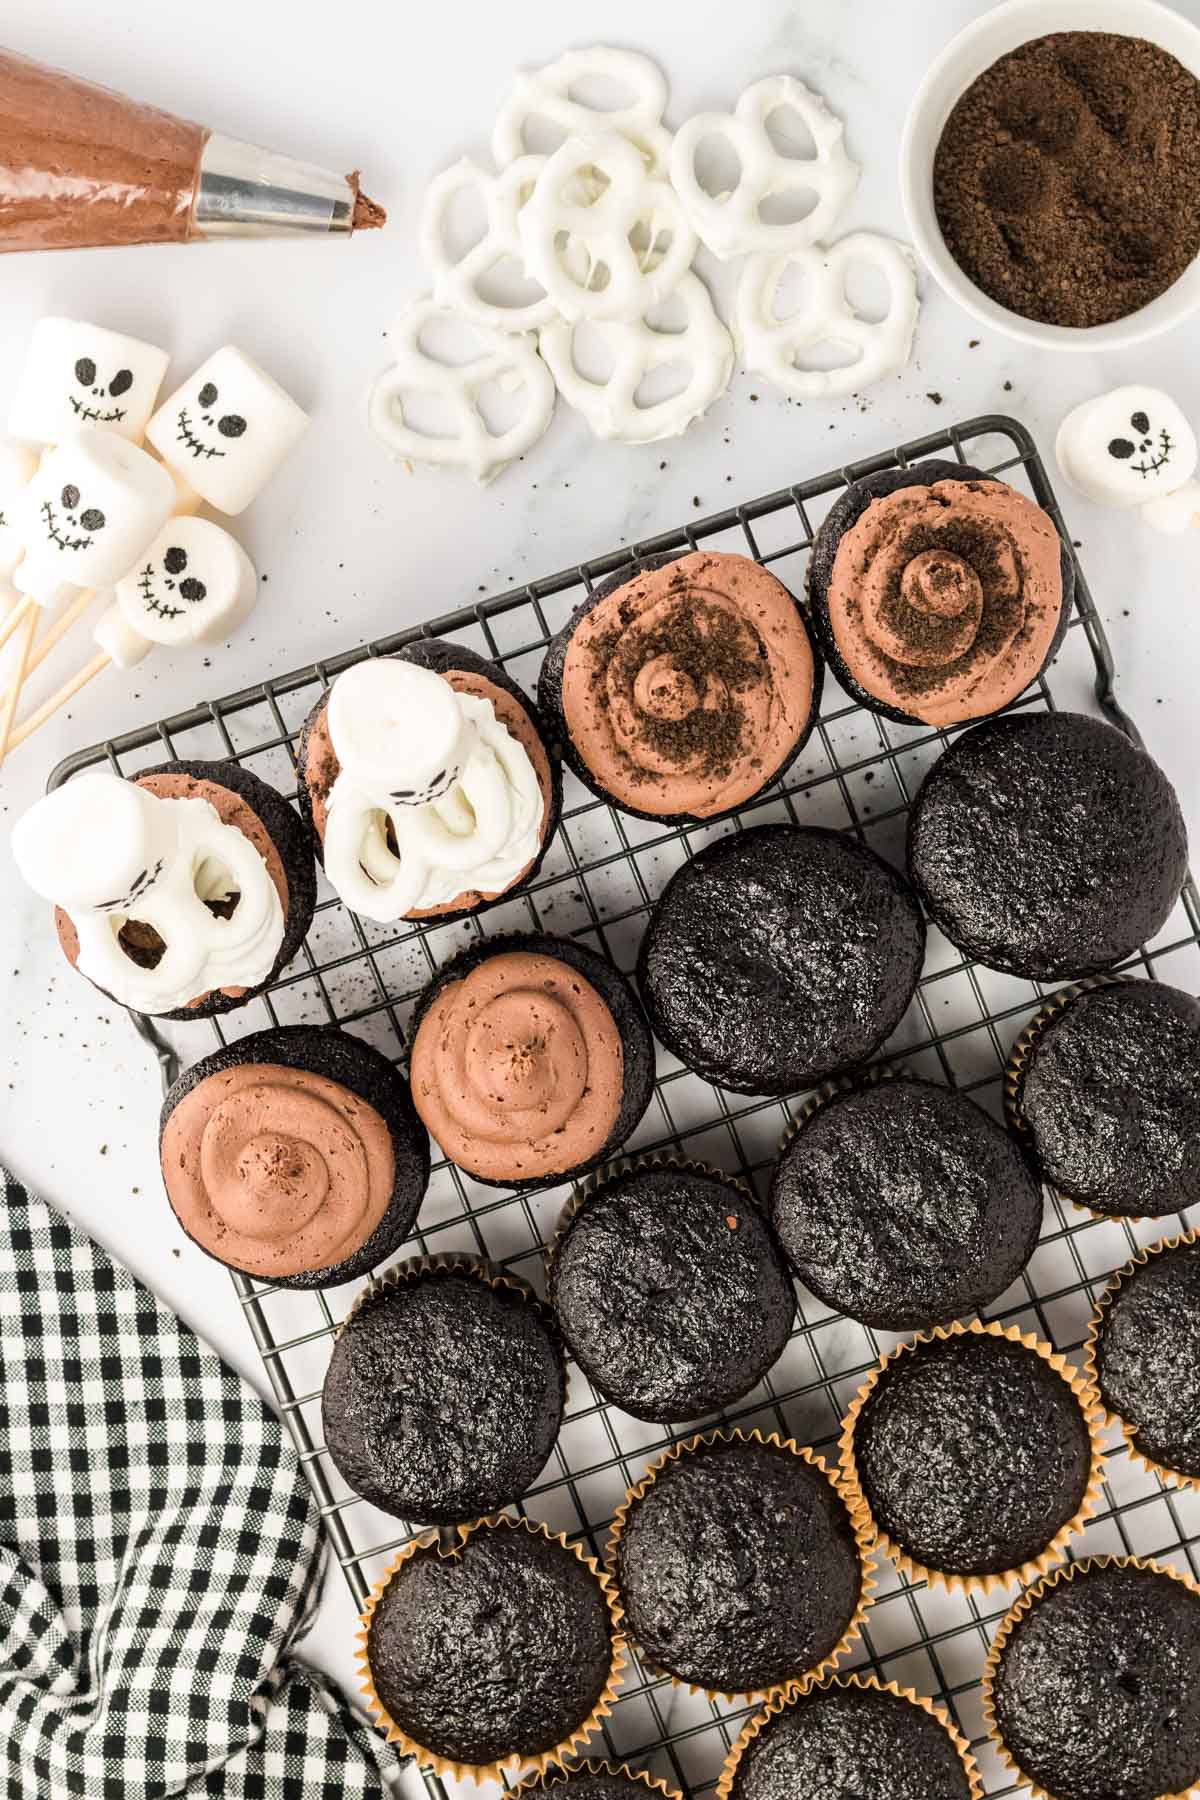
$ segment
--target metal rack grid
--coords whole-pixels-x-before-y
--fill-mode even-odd
[[[909,799],[951,734],[893,725],[851,703],[829,679],[819,728],[785,780],[732,822],[678,832],[611,811],[566,774],[562,827],[537,879],[523,894],[467,922],[380,928],[347,913],[323,884],[313,928],[301,955],[265,998],[209,1024],[221,1043],[272,1023],[335,1022],[402,1060],[407,1020],[427,976],[473,934],[531,927],[581,938],[630,972],[648,908],[675,866],[716,834],[773,819],[842,827],[899,862]],[[354,661],[436,634],[491,655],[531,691],[547,641],[591,586],[635,557],[682,547],[735,550],[756,557],[800,593],[805,557],[821,518],[850,479],[944,453],[1003,477],[1039,501],[1070,540],[1032,437],[1015,419],[985,415],[634,545],[71,756],[53,773],[52,786],[99,762],[129,775],[165,756],[234,758],[286,791],[295,791],[295,736],[324,683]],[[355,1599],[360,1602],[411,1530],[359,1500],[342,1485],[321,1444],[319,1398],[331,1337],[356,1288],[300,1294],[234,1278],[246,1316]],[[943,1701],[978,1751],[988,1795],[1022,1794],[984,1742],[978,1680],[992,1629],[1016,1591],[979,1601],[908,1584],[885,1564],[859,1649],[847,1661]],[[969,964],[932,928],[922,981],[910,1012],[884,1050],[887,1058],[955,1084],[1000,1118],[1001,1072],[1008,1049],[1047,989]],[[697,1428],[648,1426],[603,1403],[574,1369],[567,1415],[555,1454],[522,1508],[600,1553],[615,1506],[654,1455]],[[709,1421],[780,1432],[834,1456],[839,1419],[867,1371],[896,1339],[833,1314],[801,1289],[795,1334],[768,1378],[739,1405]],[[1021,1324],[1069,1355],[1079,1350],[1093,1298],[1135,1248],[1174,1233],[1192,1214],[1139,1224],[1094,1218],[1047,1192],[1042,1237],[1025,1274],[986,1314]],[[628,1150],[674,1149],[743,1174],[762,1192],[783,1127],[806,1098],[755,1099],[714,1089],[660,1050],[656,1098]],[[749,1708],[712,1702],[645,1673],[633,1660],[619,1704],[591,1753],[635,1762],[696,1794],[710,1789]],[[465,1249],[542,1286],[541,1257],[566,1191],[500,1196],[439,1161],[407,1254]],[[1133,1463],[1113,1431],[1102,1506],[1072,1551],[1160,1556],[1200,1577],[1200,1496],[1164,1486]],[[1019,704],[1099,709],[1136,738],[1114,695],[1112,656],[1083,573],[1077,566],[1076,613],[1054,667]],[[1127,966],[1200,992],[1200,901],[1191,879],[1166,929]],[[148,1020],[134,1018],[171,1079],[178,1053]],[[194,1025],[176,1033],[188,1061],[208,1048]]]

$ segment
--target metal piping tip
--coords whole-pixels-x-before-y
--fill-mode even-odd
[[[326,234],[349,235],[354,230],[382,227],[387,213],[359,191],[357,171],[346,176],[216,133],[208,138],[201,157],[193,217],[193,235],[202,238],[232,236],[260,237]]]

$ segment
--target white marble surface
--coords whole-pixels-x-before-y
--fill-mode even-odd
[[[648,8],[642,0],[415,7],[360,0],[320,12],[274,0],[209,0],[202,10],[116,0],[101,12],[79,0],[7,0],[2,33],[6,44],[265,144],[342,168],[361,164],[369,191],[390,208],[390,228],[348,244],[215,246],[9,257],[0,266],[0,415],[5,409],[34,319],[51,310],[82,316],[170,345],[177,379],[219,343],[233,339],[266,364],[314,415],[311,433],[241,528],[268,580],[259,612],[237,641],[206,656],[160,653],[129,676],[110,670],[0,772],[0,822],[4,827],[39,792],[49,767],[71,749],[645,534],[982,411],[1009,410],[1027,423],[1048,455],[1058,419],[1076,400],[1117,382],[1143,378],[1167,387],[1200,420],[1200,321],[1144,349],[1101,359],[1042,355],[980,331],[926,282],[913,365],[857,402],[795,407],[743,374],[706,420],[681,441],[631,451],[596,443],[565,408],[529,458],[484,491],[465,478],[392,466],[364,430],[364,389],[386,358],[386,328],[400,299],[422,288],[414,231],[423,182],[449,159],[486,148],[492,114],[514,68],[599,39],[646,49],[670,73],[672,122],[696,109],[729,106],[744,83],[771,72],[794,71],[817,87],[845,119],[848,145],[866,171],[847,222],[903,234],[894,165],[905,103],[932,55],[955,28],[986,9],[982,0],[881,4],[876,0],[700,0]],[[181,1237],[161,1196],[155,1158],[156,1067],[124,1019],[63,967],[43,910],[18,884],[0,832],[0,1000],[6,1068],[0,1081],[0,1152],[15,1170],[109,1245],[252,1379],[261,1381],[249,1335],[225,1275]],[[1178,786],[1194,839],[1200,842],[1200,796],[1195,699],[1200,627],[1195,539],[1167,540],[1069,495],[1065,504],[1121,667],[1120,694]],[[349,1605],[336,1581],[309,1653],[349,1679]],[[63,675],[89,654],[82,637],[52,668]],[[1200,0],[1180,5],[1200,20]]]

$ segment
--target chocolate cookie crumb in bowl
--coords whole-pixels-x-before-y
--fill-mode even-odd
[[[1189,1207],[1200,1194],[1200,1001],[1159,981],[1124,980],[1104,975],[1055,995],[1017,1039],[1005,1072],[1005,1105],[1010,1127],[1023,1140],[1043,1178],[1065,1198],[1102,1216],[1157,1217]]]
[[[785,771],[813,729],[819,708],[822,672],[800,606],[775,575],[748,557],[694,550],[651,557],[599,584],[550,643],[539,680],[539,701],[561,736],[564,757],[581,781],[603,800],[637,816],[679,825],[714,819],[745,805]]]
[[[1092,1313],[1085,1353],[1085,1368],[1109,1417],[1119,1422],[1131,1455],[1167,1483],[1188,1486],[1200,1494],[1200,1236],[1194,1232],[1144,1250],[1114,1275]]]
[[[903,877],[848,834],[822,829],[766,824],[709,843],[675,873],[654,905],[639,953],[639,983],[655,1032],[673,1054],[718,1087],[755,1094],[790,1094],[869,1059],[900,1022],[915,992],[924,950],[924,926],[916,900]]]
[[[626,1657],[621,1631],[621,1612],[607,1577],[580,1551],[531,1521],[498,1515],[458,1529],[451,1545],[428,1536],[407,1546],[370,1595],[361,1622],[359,1661],[368,1708],[378,1729],[422,1767],[459,1779],[496,1779],[520,1766],[542,1773],[575,1754],[610,1712]]]
[[[526,1284],[467,1257],[421,1258],[391,1268],[358,1298],[337,1335],[322,1391],[322,1417],[326,1447],[343,1480],[381,1511],[425,1525],[454,1525],[500,1510],[525,1495],[553,1452],[565,1406],[566,1378],[560,1337],[552,1315]]]
[[[795,1316],[794,1292],[780,1250],[755,1201],[741,1184],[713,1169],[659,1158],[602,1171],[573,1196],[548,1256],[548,1294],[572,1355],[596,1390],[635,1418],[663,1422],[688,1421],[732,1404],[752,1390],[783,1351]]]
[[[1036,1246],[1043,1213],[1041,1192],[1011,1137],[964,1094],[902,1073],[868,1082],[851,1078],[828,1088],[806,1107],[786,1138],[772,1180],[769,1210],[793,1271],[825,1304],[876,1329],[899,1331],[945,1324],[998,1298],[1017,1278]]]
[[[432,1136],[451,1160],[483,1184],[520,1190],[579,1177],[617,1153],[643,1117],[653,1092],[655,1048],[640,1005],[626,979],[604,958],[572,940],[539,933],[513,933],[476,941],[439,970],[419,998],[412,1025],[410,1066],[414,1103]]]
[[[1068,979],[1098,972],[1133,954],[1162,928],[1180,894],[1187,867],[1187,837],[1175,789],[1158,765],[1120,731],[1084,714],[1021,711],[986,721],[956,738],[925,777],[909,816],[908,871],[931,917],[953,944],[988,967],[1038,980]]]
[[[869,1675],[830,1676],[777,1696],[747,1723],[725,1762],[717,1789],[717,1800],[830,1800],[831,1770],[838,1785],[835,1794],[856,1800],[982,1800],[983,1786],[969,1746],[943,1709],[914,1691]]]
[[[585,1762],[552,1766],[543,1775],[526,1780],[513,1790],[514,1798],[541,1795],[551,1796],[553,1800],[646,1800],[647,1791],[665,1796],[667,1800],[682,1800],[681,1796],[665,1782],[622,1764],[616,1765],[589,1759]]]
[[[385,1056],[360,1040],[332,1027],[280,1026],[244,1037],[197,1062],[179,1077],[162,1103],[159,1132],[160,1161],[168,1199],[184,1231],[208,1254],[248,1278],[293,1288],[325,1288],[366,1275],[400,1246],[414,1225],[430,1174],[429,1141],[414,1111],[407,1082]]]
[[[1000,711],[1031,685],[1057,652],[1068,624],[1074,588],[1074,563],[1049,514],[1007,484],[959,463],[931,461],[862,477],[841,493],[818,529],[808,564],[807,582],[817,640],[838,682],[861,704],[899,722],[947,726]]]
[[[839,1482],[809,1450],[755,1433],[709,1433],[677,1445],[655,1462],[617,1510],[606,1559],[625,1609],[628,1634],[644,1665],[719,1697],[768,1693],[805,1675],[817,1676],[831,1668],[858,1636],[874,1585],[866,1535],[853,1519]]]
[[[1013,1775],[1044,1800],[1177,1800],[1189,1800],[1200,1777],[1200,1586],[1190,1577],[1148,1561],[1103,1556],[1059,1568],[1021,1595],[998,1627],[984,1672],[983,1705],[990,1738]]]
[[[986,1593],[1009,1579],[1032,1580],[1050,1566],[1095,1509],[1102,1481],[1103,1449],[1091,1390],[1051,1348],[1019,1330],[975,1321],[929,1332],[887,1354],[867,1379],[849,1409],[841,1438],[843,1476],[856,1520],[910,1580]]]

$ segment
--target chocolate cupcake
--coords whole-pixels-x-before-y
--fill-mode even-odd
[[[770,1229],[745,1189],[711,1169],[659,1161],[608,1172],[575,1199],[548,1258],[549,1296],[572,1355],[598,1392],[636,1418],[658,1422],[686,1421],[727,1406],[750,1392],[781,1354],[793,1324],[795,1305],[791,1281]]]
[[[924,950],[924,926],[917,903],[904,880],[871,851],[843,832],[769,824],[711,842],[673,875],[654,907],[639,955],[639,983],[655,1032],[673,1055],[720,1087],[755,1094],[790,1094],[869,1059],[900,1022],[915,992]]]
[[[726,1761],[717,1790],[717,1800],[981,1800],[983,1787],[968,1745],[943,1710],[911,1690],[880,1682],[872,1675],[829,1678],[775,1698],[747,1724]]]
[[[666,1796],[668,1800],[681,1800],[681,1796],[664,1782],[627,1766],[589,1760],[578,1764],[551,1767],[542,1775],[523,1782],[513,1791],[515,1796],[552,1795],[553,1800],[647,1800],[647,1792]]]
[[[1092,1316],[1085,1365],[1108,1415],[1119,1422],[1131,1452],[1156,1473],[1200,1491],[1200,1239],[1193,1233],[1144,1251],[1115,1275]]]
[[[1036,680],[1057,651],[1067,627],[1074,587],[1074,568],[1069,550],[1046,512],[1006,483],[955,462],[929,461],[904,469],[876,472],[851,483],[830,509],[815,538],[808,566],[808,586],[817,640],[839,682],[861,705],[899,722],[945,727],[990,715],[1010,704]]]
[[[1200,1778],[1200,1591],[1194,1581],[1150,1562],[1101,1557],[1058,1569],[1020,1597],[998,1628],[984,1673],[984,1709],[994,1742],[1015,1776],[1045,1800],[1188,1800]]]
[[[933,1083],[902,1076],[831,1090],[804,1112],[785,1143],[772,1180],[770,1206],[775,1228],[794,1272],[826,1305],[876,1329],[899,1331],[945,1324],[998,1298],[1020,1274],[1036,1246],[1042,1218],[1041,1193],[1011,1137],[965,1096]]]
[[[221,1014],[240,1006],[270,985],[297,953],[307,933],[315,905],[316,877],[306,832],[285,799],[235,762],[176,761],[146,770],[130,781],[101,768],[87,772],[47,795],[19,820],[13,834],[14,856],[27,882],[56,906],[55,924],[66,959],[108,996],[142,1013],[182,1020]]]
[[[557,759],[546,746],[538,711],[500,666],[448,640],[430,639],[410,644],[393,657],[363,660],[349,667],[326,689],[305,722],[298,749],[301,808],[333,889],[354,912],[381,923],[478,912],[530,881],[540,867],[561,816],[561,774]]]
[[[573,941],[540,933],[515,933],[475,942],[439,970],[419,1000],[414,1019],[410,1068],[415,1105],[433,1137],[453,1163],[484,1184],[522,1189],[579,1176],[614,1154],[638,1125],[653,1092],[655,1051],[642,1011],[628,983],[608,961]]]
[[[422,1524],[453,1525],[499,1510],[524,1496],[550,1458],[562,1420],[567,1382],[560,1340],[552,1316],[526,1285],[464,1257],[409,1262],[394,1268],[360,1297],[337,1336],[321,1395],[325,1442],[334,1464],[352,1489],[382,1511]]]
[[[1053,997],[1018,1040],[1007,1068],[1005,1097],[1010,1123],[1025,1143],[1044,1179],[1068,1199],[1103,1215],[1156,1217],[1188,1207],[1200,1196],[1200,1002],[1183,991],[1154,981],[1101,978]]]
[[[496,1777],[519,1764],[541,1771],[575,1752],[609,1712],[625,1657],[619,1629],[620,1615],[608,1583],[594,1563],[539,1525],[502,1515],[461,1530],[452,1548],[424,1538],[407,1547],[369,1599],[362,1620],[360,1661],[369,1708],[378,1727],[422,1766],[457,1777]]]
[[[787,769],[813,728],[819,709],[822,675],[798,601],[771,572],[746,556],[706,551],[651,556],[600,583],[550,643],[539,680],[539,701],[561,737],[564,757],[581,781],[603,800],[637,816],[675,825],[710,820],[747,805]]]
[[[1101,1479],[1102,1453],[1090,1391],[1050,1348],[1012,1328],[974,1323],[924,1335],[886,1355],[853,1401],[842,1436],[842,1469],[856,1519],[911,1579],[986,1592],[1007,1578],[1032,1579],[1047,1568],[1094,1509]]]
[[[932,918],[954,945],[989,967],[1037,980],[1052,980],[1094,973],[1128,957],[1160,930],[1178,898],[1186,872],[1188,840],[1174,789],[1156,763],[1115,728],[1081,714],[1036,712],[993,719],[956,739],[925,778],[909,819],[908,849],[909,872]]]
[[[331,1027],[285,1026],[249,1035],[194,1064],[176,1081],[162,1105],[159,1134],[161,1166],[168,1199],[184,1231],[209,1255],[249,1278],[292,1288],[326,1288],[367,1274],[402,1244],[414,1225],[430,1173],[429,1146],[403,1077],[383,1055],[358,1039]]]
[[[762,1692],[830,1668],[857,1635],[873,1584],[865,1544],[836,1481],[808,1450],[756,1433],[700,1436],[676,1446],[653,1465],[616,1514],[607,1560],[626,1612],[628,1635],[645,1663],[719,1697]]]

